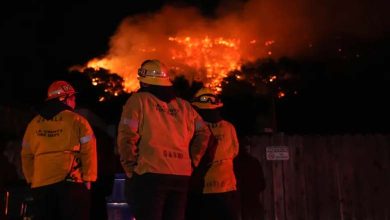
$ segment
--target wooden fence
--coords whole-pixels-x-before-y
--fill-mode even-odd
[[[374,220],[390,220],[390,135],[372,134],[368,135],[301,136],[276,134],[275,135],[251,137],[252,148],[251,152],[262,164],[267,186],[261,197],[265,211],[265,219],[290,220],[351,220],[355,219]],[[267,160],[266,149],[272,146],[287,146],[289,153],[289,160]]]

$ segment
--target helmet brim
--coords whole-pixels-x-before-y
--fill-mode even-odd
[[[219,108],[223,106],[223,103],[215,104],[208,103],[192,102],[191,104],[195,106],[200,109],[214,109]]]
[[[168,79],[170,78],[154,77],[143,77],[139,76],[138,79],[140,81],[147,84],[162,86],[172,86],[172,82]]]
[[[63,97],[70,96],[78,94],[78,92],[71,92],[73,93],[65,94],[60,94],[51,96],[46,98],[45,101],[47,101],[58,98]]]

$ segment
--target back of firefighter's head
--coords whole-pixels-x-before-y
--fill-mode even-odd
[[[204,87],[199,90],[198,90],[193,99],[191,103],[195,106],[200,109],[215,109],[219,108],[223,106],[223,104],[216,91],[210,88],[206,88]]]
[[[76,104],[75,100],[75,96],[76,92],[74,88],[68,82],[64,81],[55,81],[49,86],[47,94],[47,99],[45,100],[52,100],[57,99],[62,102],[64,103],[73,109],[74,109]]]
[[[163,86],[172,86],[172,84],[169,78],[168,72],[168,68],[162,63],[158,60],[154,59],[150,60],[146,60],[143,62],[138,70],[138,79],[143,83],[152,85]]]

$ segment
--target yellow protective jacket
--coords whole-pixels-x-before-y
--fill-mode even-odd
[[[53,184],[68,179],[74,182],[86,182],[95,181],[97,177],[97,162],[96,141],[92,130],[86,119],[80,115],[70,110],[63,110],[50,119],[45,119],[39,114],[29,123],[24,136],[21,155],[23,172],[28,183],[31,183],[32,188]]]
[[[211,134],[207,126],[200,116],[193,108],[190,103],[180,98],[175,98],[168,103],[160,100],[155,96],[148,92],[136,92],[130,97],[123,108],[121,119],[118,128],[118,136],[117,140],[121,163],[127,176],[131,177],[134,172],[140,175],[146,173],[165,174],[190,176],[192,171],[192,165],[197,166],[207,147],[208,140]]]
[[[233,160],[237,155],[239,150],[239,146],[237,138],[236,131],[233,125],[225,120],[222,120],[216,123],[207,123],[218,142],[213,160],[210,167],[207,172],[205,176],[203,193],[220,193],[232,191],[236,190],[236,179],[234,174],[233,165]]]

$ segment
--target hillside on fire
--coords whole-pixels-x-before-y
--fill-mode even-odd
[[[285,1],[235,0],[223,1],[189,1],[181,0],[159,1],[133,1],[114,3],[104,0],[63,2],[59,5],[44,1],[27,2],[23,4],[11,3],[1,7],[1,31],[0,72],[3,78],[0,83],[1,109],[19,119],[3,119],[16,121],[33,112],[33,107],[45,99],[47,86],[54,80],[65,79],[74,83],[79,91],[77,105],[92,109],[109,124],[115,124],[126,98],[138,88],[137,69],[143,60],[153,58],[162,60],[169,66],[177,93],[188,100],[201,84],[218,89],[225,104],[223,111],[225,117],[236,125],[240,134],[255,134],[271,132],[308,133],[364,133],[389,132],[388,86],[390,81],[387,57],[390,47],[389,22],[387,10],[388,1],[380,0],[375,4],[349,1],[315,4],[307,0],[296,3]]]

